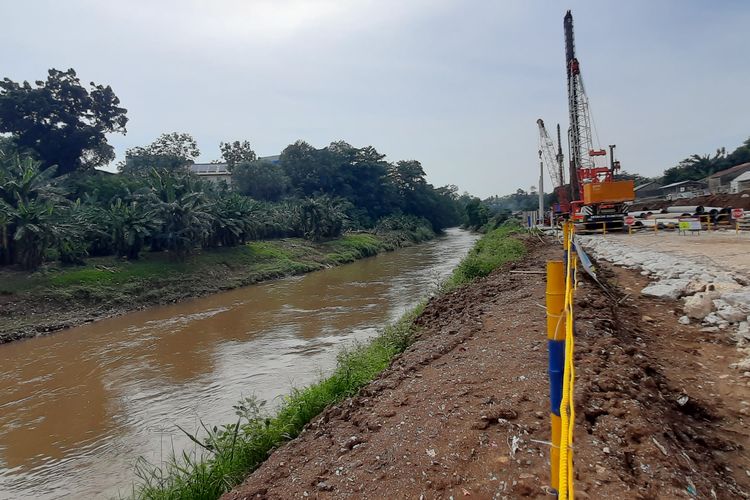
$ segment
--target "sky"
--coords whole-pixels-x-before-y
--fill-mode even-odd
[[[220,141],[248,140],[260,156],[275,155],[299,138],[321,148],[338,139],[359,147],[372,144],[391,161],[415,159],[421,161],[430,182],[438,186],[452,183],[481,198],[539,184],[537,118],[543,118],[551,131],[558,122],[567,130],[567,107],[562,19],[567,9],[573,10],[577,53],[601,147],[617,143],[617,156],[625,170],[653,177],[693,153],[708,154],[723,146],[731,151],[750,136],[750,77],[749,52],[750,1],[635,0],[557,1],[529,0],[224,0],[0,1],[4,21],[0,36],[0,77],[33,81],[45,78],[47,68],[74,68],[83,82],[111,85],[128,112],[127,134],[108,136],[121,160],[127,147],[147,145],[163,132],[189,132],[199,141],[202,162],[218,159]]]

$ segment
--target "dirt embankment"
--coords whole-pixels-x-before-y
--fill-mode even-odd
[[[522,263],[511,265],[474,284],[432,301],[420,318],[421,336],[381,377],[363,389],[359,395],[328,409],[310,424],[299,438],[281,447],[243,485],[224,496],[225,500],[252,498],[489,498],[544,497],[548,495],[549,411],[543,273],[546,259],[561,258],[557,245],[537,245]],[[588,282],[578,290],[575,464],[578,498],[747,498],[750,491],[750,432],[746,426],[750,415],[748,379],[727,367],[740,357],[720,334],[710,334],[677,323],[676,304],[637,299],[645,279],[635,273],[604,268],[611,282],[618,284],[610,297]]]
[[[644,210],[660,210],[670,206],[691,206],[698,205],[708,207],[721,207],[742,208],[746,210],[750,210],[750,196],[746,196],[750,193],[746,193],[735,194],[722,194],[708,195],[686,199],[681,199],[669,201],[665,200],[659,200],[639,202],[634,203],[630,208],[630,212]]]

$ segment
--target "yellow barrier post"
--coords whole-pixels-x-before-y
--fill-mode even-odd
[[[602,231],[603,235],[606,235],[606,222],[603,222],[603,227]]]
[[[561,429],[560,410],[560,404],[562,396],[562,389],[565,347],[565,334],[563,316],[563,312],[565,300],[565,277],[563,261],[547,261],[547,270],[546,299],[547,321],[547,329],[549,364],[548,371],[550,383],[550,408],[551,430],[550,469],[550,485],[556,492],[559,487],[559,446]]]

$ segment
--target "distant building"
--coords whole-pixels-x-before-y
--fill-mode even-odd
[[[662,184],[656,181],[650,181],[635,187],[634,190],[636,200],[639,201],[644,199],[661,197],[663,193],[661,189],[662,188]]]
[[[196,175],[201,179],[217,183],[224,181],[229,186],[231,186],[231,173],[228,167],[228,164],[224,162],[219,162],[215,163],[195,163],[188,165],[190,172]],[[259,157],[258,160],[269,162],[275,164],[279,164],[280,160],[280,155],[273,155],[271,156]]]
[[[750,171],[747,171],[734,178],[730,183],[730,193],[739,193],[750,189]]]
[[[750,162],[734,166],[715,173],[707,177],[708,187],[711,193],[720,193],[729,192],[731,188],[731,183],[734,179],[747,172],[750,172]]]
[[[229,171],[227,163],[193,163],[188,166],[190,172],[196,175],[201,179],[217,183],[224,181],[227,185],[231,185],[231,172]]]
[[[701,181],[689,180],[674,183],[661,187],[660,189],[662,196],[668,200],[673,200],[681,198],[690,198],[706,194],[706,183]]]
[[[271,156],[259,157],[258,160],[265,161],[275,164],[279,164],[280,162],[280,155],[273,155]]]

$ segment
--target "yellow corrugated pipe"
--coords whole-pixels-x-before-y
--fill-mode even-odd
[[[557,445],[560,440],[561,424],[559,411],[562,392],[562,385],[564,365],[565,340],[565,323],[563,319],[565,299],[565,284],[564,261],[547,261],[546,307],[547,313],[547,331],[549,364],[548,368],[550,384],[550,409],[551,431],[550,468],[550,486],[557,491],[559,487],[559,449]]]
[[[574,324],[573,303],[574,299],[576,258],[572,242],[574,231],[572,224],[568,222],[570,226],[566,232],[566,268],[564,313],[565,311],[565,353],[562,396],[560,407],[560,421],[561,425],[559,447],[559,498],[563,500],[567,499],[574,500],[574,486],[573,455],[572,448],[575,418],[574,401],[574,386],[575,372],[573,360],[574,344]]]

